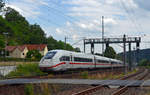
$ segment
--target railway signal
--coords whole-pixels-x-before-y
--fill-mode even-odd
[[[137,58],[137,63],[139,60],[139,56],[138,58],[139,53],[141,38],[142,37],[126,37],[126,35],[124,35],[123,38],[103,38],[105,39],[101,38],[95,38],[85,39],[83,40],[84,44],[84,53],[86,50],[86,45],[89,44],[91,45],[91,53],[94,54],[94,45],[97,44],[106,44],[106,48],[107,46],[108,48],[109,44],[113,44],[113,43],[117,44],[122,43],[123,45],[124,55],[123,59],[124,63],[124,66],[126,66],[126,45],[128,42],[129,46],[129,58],[130,56],[129,61],[129,67],[130,71],[132,67],[131,58],[131,45],[132,43],[136,43]],[[126,71],[125,72],[126,74]]]

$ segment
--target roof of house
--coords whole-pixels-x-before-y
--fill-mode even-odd
[[[16,46],[8,46],[4,49],[11,52],[12,51],[16,49]]]
[[[33,44],[35,45],[28,44],[24,44],[26,45],[16,46],[7,46],[5,49],[10,52],[14,51],[17,47],[20,51],[23,51],[25,48],[26,46],[28,50],[40,50],[40,51],[44,50],[44,48],[48,45],[44,44]]]

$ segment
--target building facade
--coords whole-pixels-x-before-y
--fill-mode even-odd
[[[28,52],[29,51],[34,50],[38,50],[39,52],[39,54],[40,52],[43,57],[48,51],[47,45],[45,44],[33,45],[28,44],[28,45],[14,46],[8,46],[4,49],[9,52],[9,57],[18,58],[25,58]]]

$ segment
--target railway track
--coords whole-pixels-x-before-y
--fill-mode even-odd
[[[123,72],[123,68],[117,68],[113,69],[113,70],[109,68],[110,69],[103,69],[91,70],[93,71],[89,70],[85,70],[74,72],[75,71],[69,72],[62,72],[46,74],[41,76],[19,76],[15,77],[17,76],[11,77],[5,77],[5,79],[9,79],[24,78],[29,78],[27,79],[34,78],[40,79],[55,78],[81,78],[82,73],[86,72],[87,73],[89,74],[87,75],[100,74],[104,74],[102,73],[111,74],[109,73],[117,74],[121,74]]]
[[[71,95],[101,95],[99,94],[101,93],[97,94],[94,92],[96,92],[100,91],[103,92],[103,95],[120,95],[126,91],[128,90],[128,85],[124,87],[120,87],[119,89],[107,89],[108,87],[103,86],[105,85],[102,85],[94,87],[78,92]],[[134,74],[129,75],[122,78],[120,78],[120,80],[133,79],[134,76],[135,78],[136,79],[141,80],[147,75],[147,71],[144,71],[144,74],[142,69],[141,71],[140,69],[140,71]],[[103,91],[101,91],[102,90],[103,88]],[[95,93],[96,94],[92,94],[94,93]],[[138,79],[137,77],[138,75]]]
[[[128,90],[129,86],[128,88],[128,85],[124,87],[122,87],[113,93],[112,95],[120,95],[124,93],[124,92]],[[146,76],[148,74],[148,70],[146,69],[144,73],[143,73],[141,77],[137,78],[137,80],[143,80]],[[128,84],[131,85],[133,84]]]

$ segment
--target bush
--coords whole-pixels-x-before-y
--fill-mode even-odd
[[[150,66],[150,64],[149,60],[145,59],[143,59],[139,62],[138,66]]]
[[[36,63],[32,64],[19,64],[16,69],[16,71],[12,71],[8,76],[8,77],[19,76],[38,76],[48,74],[43,72],[39,69],[38,64],[34,64]]]
[[[36,59],[24,58],[6,58],[2,57],[4,58],[0,57],[0,62],[11,62],[9,61],[14,62],[12,61],[17,62],[30,62],[35,61],[33,62],[37,61],[36,62],[40,61],[40,59]]]
[[[37,59],[38,60],[42,58],[42,56],[39,52],[38,50],[31,50],[30,52],[29,50],[26,56],[26,58],[33,59]]]

